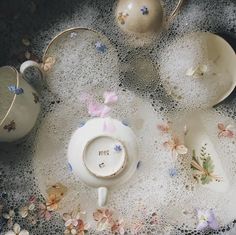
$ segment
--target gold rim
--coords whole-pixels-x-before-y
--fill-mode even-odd
[[[170,22],[176,17],[183,5],[185,1],[186,0],[179,0],[176,6],[168,18],[168,20],[166,21]]]
[[[63,31],[56,35],[50,42],[46,48],[44,52],[42,60],[43,60],[43,62],[46,60],[48,51],[53,43],[57,39],[61,36],[69,32],[72,32],[76,30],[85,30],[90,31],[96,33],[100,36],[104,38],[108,41],[109,41],[111,45],[112,45],[110,41],[105,35],[100,32],[97,31],[90,28],[82,27],[72,27],[74,28],[70,28]]]
[[[9,114],[10,113],[13,106],[15,102],[16,98],[17,95],[15,94],[13,98],[10,106],[8,110],[3,118],[0,122],[0,127],[1,127],[7,118]],[[14,67],[10,66],[4,66],[0,68],[0,69],[4,68],[8,68],[12,70],[16,73],[16,87],[19,88],[19,74],[18,72]]]

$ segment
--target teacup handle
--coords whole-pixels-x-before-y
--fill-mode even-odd
[[[44,77],[44,71],[39,63],[36,62],[31,60],[26,60],[28,61],[23,62],[20,67],[20,72],[24,77],[26,76],[24,76],[27,69],[31,67],[37,68],[40,73],[40,76],[42,80]]]
[[[183,6],[185,0],[179,0],[176,6],[172,12],[168,18],[167,16],[167,23],[170,23],[176,16],[179,12],[181,7]]]
[[[99,207],[103,207],[106,203],[108,194],[108,189],[105,187],[99,187],[98,190],[98,205]]]

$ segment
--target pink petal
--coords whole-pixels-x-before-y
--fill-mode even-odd
[[[116,129],[112,122],[108,120],[105,120],[103,126],[103,130],[104,132],[113,133],[117,130]]]
[[[52,215],[49,211],[46,211],[45,214],[45,218],[47,221],[51,219]]]
[[[220,130],[224,130],[225,128],[224,124],[222,123],[218,123],[218,129]]]
[[[234,137],[234,132],[230,130],[228,130],[224,131],[224,134],[223,134],[225,137],[232,138]]]
[[[100,117],[102,117],[103,118],[108,116],[111,110],[111,108],[105,105],[103,105],[103,107],[101,111]]]
[[[96,102],[90,102],[88,105],[88,113],[93,117],[104,117],[108,115],[111,110],[112,109],[107,106],[102,104],[100,104]]]
[[[104,92],[103,96],[104,100],[104,104],[113,104],[117,102],[118,98],[118,97],[115,92],[111,92],[105,91],[107,92]]]

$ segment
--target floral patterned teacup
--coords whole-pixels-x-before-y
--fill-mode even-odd
[[[170,22],[175,16],[178,12],[184,1],[185,0],[179,0],[177,5],[173,11],[170,16],[165,19],[164,14],[164,10],[162,4],[160,0],[119,0],[116,10],[116,18],[117,22],[121,29],[127,32],[138,34],[159,32],[162,29],[166,22]]]
[[[40,107],[39,98],[37,93],[26,81],[23,77],[25,72],[27,68],[32,67],[37,67],[41,72],[40,65],[35,62],[31,61],[27,61],[21,65],[21,74],[13,67],[9,66],[5,66],[0,68],[0,142],[10,142],[18,140],[27,135],[34,126],[40,111]],[[43,75],[42,71],[41,73],[42,77]]]

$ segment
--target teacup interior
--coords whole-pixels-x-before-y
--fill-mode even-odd
[[[10,67],[6,66],[0,68],[0,98],[1,96],[0,103],[0,124],[2,123],[4,118],[7,114],[7,113],[10,108],[12,103],[13,103],[15,95],[13,91],[12,93],[10,90],[10,88],[15,86],[16,89],[18,85],[17,82],[17,74],[16,70]]]

